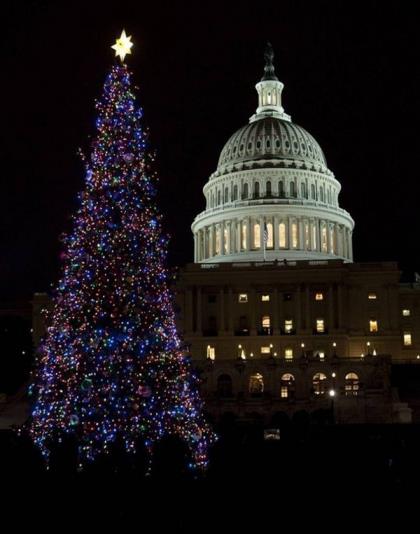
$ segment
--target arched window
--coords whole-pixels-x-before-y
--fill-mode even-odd
[[[319,191],[320,201],[323,202],[324,202],[324,194],[323,189],[321,186]]]
[[[266,335],[271,335],[271,319],[269,315],[264,315],[266,316],[262,316],[261,321],[261,334]]]
[[[260,194],[260,186],[259,182],[255,182],[254,187],[254,198],[259,198]]]
[[[286,373],[282,375],[281,380],[281,388],[280,395],[282,399],[293,398],[295,393],[295,378],[292,374],[288,373]]]
[[[249,393],[253,396],[259,396],[263,393],[264,389],[264,386],[263,377],[260,373],[256,373],[252,375],[251,375],[249,379]]]
[[[261,246],[261,234],[260,223],[254,223],[253,228],[253,248],[255,249],[259,249]]]
[[[320,396],[325,395],[327,385],[326,380],[327,376],[323,373],[316,373],[313,377],[313,390],[315,395],[319,395]]]
[[[212,191],[211,196],[211,208],[215,207],[214,206],[214,194]]]
[[[306,198],[306,185],[303,181],[301,184],[301,194],[302,198]]]
[[[271,181],[267,181],[266,186],[266,195],[267,197],[271,197],[272,192],[271,185]]]
[[[217,205],[220,205],[221,203],[221,193],[220,189],[217,193]]]
[[[224,194],[224,203],[227,203],[228,201],[228,187],[225,187]]]
[[[279,247],[282,248],[286,248],[286,226],[284,222],[281,222],[279,225]]]
[[[359,391],[359,378],[357,374],[353,372],[349,372],[345,377],[345,395],[348,396],[357,396]]]
[[[316,196],[315,198],[315,185],[313,184],[311,184],[311,198],[315,200]]]
[[[236,200],[238,199],[238,187],[235,183],[233,190],[233,199]]]
[[[249,196],[248,183],[244,183],[243,188],[243,199],[247,199]]]
[[[230,376],[226,374],[223,374],[218,377],[217,382],[217,392],[220,397],[232,397],[232,380]]]
[[[268,249],[272,249],[274,247],[273,230],[273,225],[271,222],[267,222],[269,223],[266,223],[266,246]]]
[[[296,195],[296,191],[295,182],[293,181],[291,182],[290,183],[290,195],[291,197],[295,197]]]
[[[282,198],[284,197],[284,185],[282,180],[280,180],[278,184],[279,197]]]

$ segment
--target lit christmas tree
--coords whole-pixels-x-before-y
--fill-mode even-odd
[[[155,443],[166,436],[179,436],[191,450],[191,467],[204,468],[207,463],[208,446],[215,437],[203,419],[198,383],[177,334],[166,267],[167,239],[162,233],[161,218],[155,204],[156,178],[151,169],[152,157],[148,151],[146,134],[141,125],[142,111],[137,107],[131,86],[130,73],[123,61],[132,44],[124,31],[114,47],[122,62],[113,66],[106,80],[102,98],[97,103],[97,132],[89,158],[85,158],[86,172],[86,188],[80,195],[80,205],[73,219],[73,231],[64,239],[63,274],[53,295],[53,305],[47,320],[47,332],[39,351],[31,392],[35,399],[29,429],[31,436],[47,460],[52,446],[66,435],[75,435],[79,444],[79,457],[82,464],[107,451],[117,438],[122,439],[128,451],[133,451],[139,438],[151,454]]]

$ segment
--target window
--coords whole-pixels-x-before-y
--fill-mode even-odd
[[[369,322],[369,331],[373,333],[379,332],[378,331],[378,321],[375,319],[371,319]]]
[[[297,248],[298,246],[298,226],[296,222],[293,222],[292,225],[292,248]]]
[[[249,394],[257,396],[262,394],[264,390],[264,386],[263,377],[260,373],[256,373],[256,374],[251,375],[249,381]]]
[[[278,187],[279,193],[279,197],[284,197],[284,186],[283,181],[279,181]]]
[[[245,183],[243,186],[243,195],[244,199],[247,199],[249,195],[248,187],[248,183]]]
[[[274,244],[273,237],[273,224],[270,222],[269,221],[266,225],[266,247],[270,249],[273,248]]]
[[[358,395],[359,387],[359,378],[357,374],[353,372],[349,372],[345,377],[345,395],[348,396],[356,396]]]
[[[326,375],[323,373],[316,373],[313,377],[313,390],[315,395],[321,396],[325,395],[326,389]]]
[[[306,198],[306,185],[303,181],[301,184],[301,196],[304,198]]]
[[[295,379],[293,375],[289,373],[286,373],[282,375],[281,380],[281,387],[280,396],[282,399],[286,399],[294,396],[295,388]]]
[[[259,182],[255,182],[254,189],[254,197],[257,198],[260,196],[260,186]]]
[[[271,346],[262,346],[261,349],[261,354],[270,354],[271,352]]]
[[[221,246],[220,248],[221,240],[221,231],[220,227],[217,227],[216,231],[215,248],[215,254],[217,255],[221,253]]]
[[[262,317],[261,324],[263,329],[270,329],[271,325],[271,321],[270,316],[266,315]]]
[[[411,346],[412,344],[412,337],[411,332],[404,332],[403,337],[404,346]]]
[[[279,244],[280,248],[286,248],[286,227],[285,223],[281,222],[279,225]]]
[[[315,294],[315,300],[318,301],[322,301],[324,300],[324,296],[322,292],[319,292]]]
[[[328,251],[327,244],[327,230],[325,226],[323,226],[321,230],[321,246],[322,252],[326,252]]]
[[[260,223],[254,223],[253,228],[253,248],[258,249],[261,247],[261,240],[260,227]]]
[[[289,347],[285,349],[284,355],[286,360],[292,360],[293,358],[293,349]]]
[[[321,361],[323,361],[325,358],[325,352],[323,351],[317,351],[316,355],[318,356]]]
[[[294,182],[290,182],[290,195],[291,197],[295,197],[296,195],[296,191],[295,184]]]
[[[402,311],[402,315],[405,317],[407,317],[411,315],[411,310],[409,309],[403,309]]]
[[[232,397],[232,380],[230,376],[226,374],[223,374],[218,377],[217,382],[217,392],[220,397]]]
[[[369,292],[368,295],[368,300],[376,300],[377,298],[377,294],[373,292]]]
[[[208,345],[207,348],[207,358],[213,361],[215,360],[215,347]]]
[[[225,187],[224,194],[224,203],[227,203],[228,201],[228,187]]]
[[[313,184],[311,184],[311,198],[315,200],[316,197],[315,192],[315,185]]]
[[[266,196],[271,197],[272,192],[271,185],[271,181],[267,181],[266,186]]]
[[[289,334],[293,332],[293,320],[291,319],[286,319],[284,323],[284,330],[286,334]]]
[[[325,331],[325,324],[324,319],[320,318],[318,319],[316,319],[316,332],[319,333],[324,333]]]
[[[247,303],[248,301],[248,295],[246,294],[239,294],[238,297],[238,302],[241,303]]]
[[[265,294],[261,296],[261,301],[264,302],[269,302],[270,300],[270,295],[266,294]]]
[[[241,244],[242,250],[246,250],[247,246],[247,222],[245,221],[243,221],[241,227]]]

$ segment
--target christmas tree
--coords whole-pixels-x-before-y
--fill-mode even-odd
[[[30,435],[48,460],[52,445],[67,435],[76,436],[80,461],[93,460],[102,452],[107,452],[116,439],[123,440],[127,451],[134,451],[139,439],[151,454],[153,446],[165,436],[180,436],[191,452],[191,467],[204,468],[207,463],[207,454],[213,435],[203,418],[196,377],[176,331],[171,294],[168,287],[169,275],[166,267],[167,237],[162,233],[161,217],[156,206],[156,177],[152,170],[153,157],[148,148],[147,135],[141,124],[142,110],[137,107],[128,69],[123,61],[132,44],[124,32],[114,47],[122,62],[113,66],[105,82],[102,98],[97,103],[96,133],[89,157],[84,158],[86,169],[86,185],[79,197],[80,203],[73,220],[73,231],[64,238],[63,273],[54,293],[52,307],[47,320],[47,333],[39,349],[31,392],[35,399],[29,426]]]

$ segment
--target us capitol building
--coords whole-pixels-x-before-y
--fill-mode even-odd
[[[333,420],[340,423],[387,422],[411,422],[412,408],[400,400],[397,389],[391,386],[391,366],[406,364],[420,359],[420,284],[401,284],[399,268],[395,262],[354,263],[352,242],[354,219],[339,204],[340,183],[328,167],[323,151],[312,135],[294,123],[284,109],[282,99],[283,85],[275,74],[272,49],[268,45],[265,55],[264,75],[256,85],[258,106],[248,123],[233,134],[222,149],[216,170],[203,187],[206,207],[191,224],[194,237],[194,262],[181,269],[177,284],[178,325],[203,379],[202,391],[209,412],[216,420],[226,413],[247,421],[258,419],[267,423],[280,414],[292,417],[297,411],[332,413]]]

